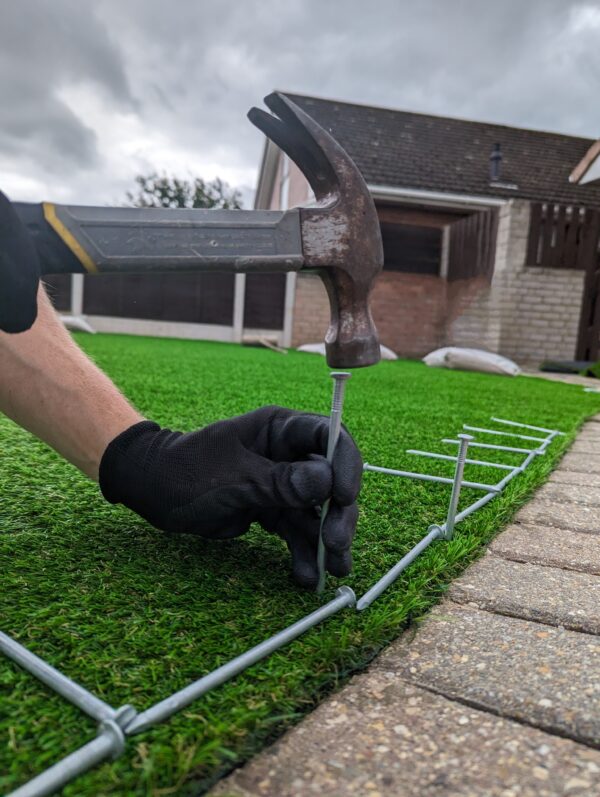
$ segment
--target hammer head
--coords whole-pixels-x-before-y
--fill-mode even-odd
[[[303,270],[317,270],[326,287],[331,307],[331,320],[325,339],[328,364],[334,368],[352,368],[376,364],[380,359],[380,346],[369,305],[370,296],[375,280],[383,265],[383,251],[379,223],[374,204],[365,182],[357,167],[342,147],[308,115],[281,93],[272,93],[264,99],[273,116],[255,107],[249,111],[248,118],[292,159],[305,176],[315,194],[316,204],[300,209],[303,250],[305,264]]]

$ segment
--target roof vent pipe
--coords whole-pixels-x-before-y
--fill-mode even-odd
[[[498,181],[500,177],[502,156],[500,143],[496,143],[489,157],[490,163],[490,181]]]

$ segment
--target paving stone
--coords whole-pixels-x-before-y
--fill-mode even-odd
[[[563,469],[559,467],[550,474],[548,481],[567,484],[576,484],[586,486],[592,488],[600,488],[600,474],[591,474],[584,472],[571,471]]]
[[[586,421],[580,429],[577,435],[577,439],[579,439],[583,436],[590,435],[600,435],[600,424],[592,420]]]
[[[450,598],[455,602],[468,604],[484,610],[600,635],[600,578],[592,574],[576,572],[534,564],[510,561],[490,553],[470,567],[463,576],[453,583],[449,591]]]
[[[588,436],[577,439],[570,448],[569,452],[577,454],[583,454],[597,458],[600,453],[600,435],[596,436]]]
[[[209,792],[212,797],[308,797],[316,795],[328,797],[509,797],[591,797],[600,777],[600,751],[471,708],[407,684],[390,673],[372,672],[357,678],[333,698],[327,701],[279,742]]]
[[[553,482],[548,482],[541,487],[535,494],[535,499],[559,503],[575,503],[589,506],[600,507],[600,487],[596,488],[583,484],[578,485]]]
[[[600,744],[600,639],[595,636],[487,612],[445,601],[429,614],[414,637],[409,632],[387,648],[372,666],[393,673],[414,683],[478,707],[596,746]]]
[[[597,379],[593,377],[585,377],[578,374],[567,374],[546,372],[542,372],[538,370],[532,370],[530,371],[523,371],[522,374],[524,376],[561,382],[573,385],[578,385],[582,387],[588,387],[597,388],[598,384]]]
[[[584,443],[595,446],[596,445],[600,445],[600,426],[596,426],[592,429],[586,429],[578,434],[575,443],[583,442]]]
[[[600,575],[600,536],[576,532],[558,533],[556,528],[516,524],[510,526],[492,541],[490,549],[494,554],[515,561],[531,563]]]
[[[596,423],[586,423],[581,429],[578,434],[576,439],[600,439],[600,425]]]
[[[529,524],[549,526],[557,528],[596,534],[600,533],[600,513],[597,507],[583,505],[572,503],[568,504],[548,501],[536,497],[519,510],[515,518],[516,522]]]
[[[580,471],[588,473],[600,474],[600,457],[587,454],[569,452],[564,456],[560,462],[560,467],[565,470]]]
[[[569,452],[576,453],[596,455],[600,452],[600,440],[585,438],[587,439],[577,439],[569,449]]]

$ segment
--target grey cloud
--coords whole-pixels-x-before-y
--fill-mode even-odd
[[[72,168],[98,166],[95,132],[60,98],[60,90],[71,86],[87,86],[89,90],[102,92],[112,104],[122,108],[136,108],[123,66],[120,52],[103,24],[94,13],[92,5],[68,0],[52,4],[27,0],[3,3],[0,15],[0,101],[3,111],[0,127],[0,147],[3,154],[8,153],[50,171],[64,171],[70,164]]]
[[[4,85],[0,91],[0,102],[4,108],[10,109],[0,125],[0,151],[18,159],[27,159],[31,165],[44,164],[50,172],[64,173],[65,169],[90,166],[96,162],[96,137],[94,131],[89,128],[59,99],[43,91],[36,85],[30,86],[22,79],[13,81],[9,92]]]
[[[362,0],[304,0],[290,4],[275,0],[180,0],[166,4],[163,0],[96,0],[95,5],[57,0],[51,5],[30,1],[3,5],[1,14],[10,22],[0,26],[0,74],[27,75],[27,82],[1,80],[0,99],[5,109],[15,102],[15,121],[0,120],[0,152],[28,153],[32,147],[43,150],[47,169],[59,158],[62,168],[71,161],[94,171],[94,201],[112,199],[132,175],[111,175],[96,153],[95,132],[87,129],[86,121],[60,105],[60,86],[77,82],[102,95],[112,110],[134,116],[153,142],[168,142],[153,154],[152,143],[143,150],[143,163],[158,159],[160,168],[169,169],[169,151],[179,165],[189,152],[200,172],[215,163],[247,174],[257,167],[264,138],[244,119],[248,108],[274,88],[350,101],[559,131],[593,137],[600,134],[600,109],[595,102],[600,74],[599,28],[587,23],[574,27],[574,19],[584,20],[585,9],[600,10],[600,0],[504,0],[495,4],[474,0],[379,0],[367,4]],[[74,193],[84,185],[80,176],[73,176]],[[33,33],[23,19],[36,19]]]
[[[182,139],[210,145],[216,139],[233,147],[250,147],[257,137],[240,122],[247,108],[273,87],[361,102],[569,131],[593,133],[592,110],[584,100],[599,62],[597,35],[571,37],[566,44],[569,50],[563,64],[555,64],[556,45],[578,3],[561,0],[512,1],[499,3],[426,1],[415,3],[381,0],[367,7],[363,0],[324,3],[320,0],[305,0],[301,3],[262,2],[178,3],[173,14],[165,15],[158,0],[136,0],[126,4],[103,2],[104,19],[112,16],[135,44],[131,54],[138,76],[153,73],[178,112],[172,119],[147,118],[150,124],[175,123]],[[143,58],[143,41],[153,55],[152,61]]]

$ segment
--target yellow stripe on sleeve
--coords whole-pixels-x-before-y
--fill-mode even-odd
[[[57,216],[54,203],[44,202],[43,207],[44,216],[47,222],[59,236],[65,244],[79,260],[87,272],[91,274],[95,274],[99,272],[92,259],[75,237],[60,220]]]

